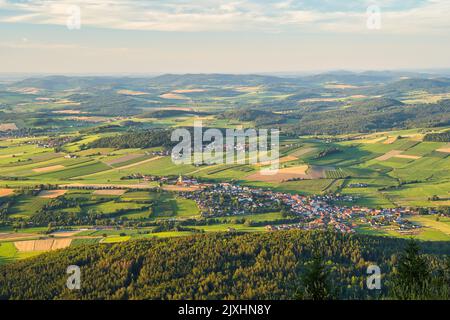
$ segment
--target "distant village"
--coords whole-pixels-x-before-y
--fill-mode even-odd
[[[340,202],[352,203],[355,199],[351,196],[325,195],[305,196],[235,185],[228,183],[221,183],[206,186],[200,191],[182,193],[183,196],[196,202],[201,211],[202,216],[206,218],[225,217],[236,217],[253,214],[281,211],[285,217],[296,218],[297,223],[276,225],[268,225],[266,229],[271,230],[301,229],[306,230],[331,228],[344,233],[354,233],[358,223],[368,225],[374,228],[389,226],[393,227],[399,231],[407,233],[420,227],[407,220],[405,216],[417,214],[418,213],[408,208],[373,209],[359,206],[341,206],[334,204]]]

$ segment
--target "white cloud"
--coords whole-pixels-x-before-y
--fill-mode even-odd
[[[188,2],[176,0],[156,1],[110,0],[59,0],[23,1],[16,3],[0,0],[0,9],[4,8],[14,12],[0,15],[0,21],[11,23],[28,23],[66,25],[68,17],[67,8],[75,4],[80,5],[82,26],[91,26],[114,29],[194,32],[195,31],[238,31],[245,30],[275,32],[286,30],[313,32],[323,31],[330,32],[367,33],[366,22],[367,18],[365,10],[355,10],[347,11],[302,9],[291,0],[274,2],[242,0],[241,1],[201,0]],[[385,33],[448,33],[450,28],[450,0],[430,0],[424,4],[402,10],[383,10],[384,6],[391,8],[393,3],[400,3],[399,0],[387,0],[373,1],[367,0],[366,4],[379,3],[382,11],[382,29],[376,32]]]

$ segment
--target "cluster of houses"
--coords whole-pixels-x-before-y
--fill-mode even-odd
[[[368,184],[362,183],[352,183],[347,186],[350,188],[364,188],[368,187]]]
[[[296,224],[272,225],[267,226],[267,230],[305,229],[306,230],[331,228],[344,233],[354,233],[358,221],[376,228],[384,226],[391,226],[403,231],[419,228],[404,217],[418,213],[408,208],[375,209],[357,206],[341,206],[334,203],[353,202],[353,198],[349,196],[327,195],[304,196],[296,194],[292,194],[235,185],[227,183],[222,183],[208,186],[200,191],[183,193],[183,196],[196,201],[204,217],[235,216],[254,214],[283,210],[287,211],[288,216],[296,218]]]
[[[160,156],[169,156],[171,153],[171,151],[167,149],[167,150],[165,149],[163,150],[159,150],[148,152],[146,152],[147,155]]]
[[[150,182],[157,182],[162,184],[173,185],[185,186],[200,185],[199,181],[195,178],[189,178],[181,176],[162,176],[150,175],[138,173],[133,173],[126,176],[121,177],[121,180],[140,180]]]
[[[208,185],[200,191],[194,192],[184,192],[183,196],[196,202],[201,211],[202,216],[206,218],[233,216],[262,213],[276,211],[280,211],[280,202],[268,197],[265,191],[258,189],[252,189],[248,187],[243,187],[227,183]]]
[[[37,144],[38,147],[49,148],[55,148],[63,146],[63,145],[68,143],[73,142],[74,138],[75,137],[67,136],[65,137],[58,137],[48,138],[40,140],[29,141],[28,143],[33,144]]]

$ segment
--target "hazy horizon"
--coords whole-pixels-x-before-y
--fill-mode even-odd
[[[377,70],[369,69],[365,70],[339,69],[309,70],[301,71],[280,71],[266,72],[262,71],[248,72],[192,72],[115,72],[102,73],[100,72],[83,72],[79,73],[73,72],[50,72],[46,73],[42,72],[4,72],[0,71],[0,77],[8,78],[11,77],[21,78],[32,77],[48,77],[55,76],[78,77],[140,77],[144,78],[149,77],[155,77],[163,75],[249,75],[271,76],[280,77],[301,77],[325,74],[340,74],[349,73],[356,74],[379,73],[393,73],[406,74],[410,73],[419,75],[448,76],[450,75],[450,67],[441,67],[443,68],[423,69],[383,69]]]

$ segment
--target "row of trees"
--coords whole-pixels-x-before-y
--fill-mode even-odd
[[[450,131],[445,131],[447,132],[437,133],[432,133],[425,135],[424,140],[425,141],[444,142],[450,142]]]

